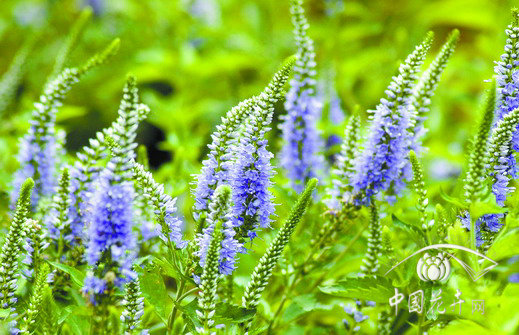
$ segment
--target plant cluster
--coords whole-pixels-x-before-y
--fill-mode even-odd
[[[498,300],[518,295],[518,273],[514,268],[518,253],[519,227],[516,156],[519,149],[519,12],[514,9],[503,54],[495,67],[495,77],[488,85],[479,123],[468,151],[464,170],[457,183],[446,192],[430,184],[422,160],[427,151],[423,141],[435,91],[460,37],[459,30],[452,31],[435,57],[426,63],[435,35],[430,31],[397,69],[377,107],[369,111],[366,123],[360,110],[334,120],[344,127],[338,152],[328,156],[318,122],[327,103],[319,92],[316,56],[302,0],[290,0],[290,12],[294,29],[295,55],[287,58],[262,91],[236,105],[222,117],[211,137],[200,171],[191,182],[193,204],[188,221],[177,208],[177,200],[150,170],[146,149],[137,145],[137,130],[153,111],[141,101],[136,77],[128,74],[115,120],[73,156],[65,152],[63,131],[55,123],[67,94],[88,73],[110,61],[120,48],[118,39],[78,67],[63,68],[70,50],[91,12],[83,13],[58,54],[54,69],[31,113],[28,131],[19,141],[18,170],[12,178],[11,215],[0,253],[0,306],[1,331],[17,334],[272,334],[311,331],[296,323],[306,318],[328,333],[434,333],[457,330],[517,333],[519,319],[512,300]],[[453,272],[449,281],[419,280],[412,262],[393,267],[416,250],[435,244],[462,245],[501,264],[481,281],[472,281],[460,268]],[[21,69],[37,36],[32,36],[19,52],[0,82],[0,111],[10,104]],[[487,300],[487,315],[436,308],[431,301],[439,292],[447,295]],[[407,296],[418,290],[426,297],[421,314],[391,303],[400,290]],[[489,264],[471,254],[459,257],[477,273]],[[277,148],[275,121],[279,119],[280,155],[271,148]],[[275,203],[280,189],[292,203]],[[338,105],[328,102],[329,113],[342,114]],[[284,185],[273,182],[276,173],[286,178]],[[333,310],[343,316],[339,320],[327,316]]]

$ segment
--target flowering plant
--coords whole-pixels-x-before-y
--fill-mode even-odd
[[[491,80],[477,87],[484,98],[470,142],[452,176],[433,164],[432,158],[440,156],[429,137],[440,111],[433,96],[440,87],[447,65],[453,63],[458,43],[463,43],[463,29],[453,29],[439,48],[432,32],[427,32],[385,81],[389,82],[378,103],[364,111],[358,106],[342,111],[340,76],[323,70],[328,61],[319,50],[327,43],[314,38],[308,6],[301,0],[289,0],[284,8],[290,16],[294,45],[284,60],[274,51],[277,67],[253,94],[224,113],[219,120],[212,119],[216,98],[212,99],[208,114],[189,113],[181,97],[198,91],[191,83],[181,89],[148,79],[153,76],[139,68],[126,77],[115,118],[82,143],[66,125],[67,114],[88,123],[74,99],[87,90],[82,85],[101,73],[111,73],[124,50],[118,37],[79,66],[66,67],[82,58],[70,56],[91,16],[104,21],[102,1],[83,11],[55,56],[54,65],[29,113],[24,113],[25,99],[35,98],[26,92],[16,93],[39,45],[43,32],[28,37],[0,81],[0,112],[17,111],[0,115],[9,128],[5,133],[18,142],[0,140],[0,150],[17,151],[1,168],[0,181],[6,185],[0,214],[2,218],[0,262],[0,332],[14,334],[347,334],[460,333],[518,333],[519,315],[513,301],[518,297],[519,214],[516,184],[519,143],[519,10],[512,10],[512,22],[505,31],[506,43]],[[190,37],[178,58],[148,50],[135,58],[174,59],[184,65],[204,55],[211,43]],[[219,21],[214,15],[220,3],[192,1],[178,19],[201,20],[206,29]],[[152,127],[168,132],[159,147],[172,152],[171,162],[157,164],[158,149],[143,140]],[[178,84],[203,67],[188,67]],[[330,22],[339,9],[326,1]],[[208,124],[214,127],[213,133],[199,136],[198,132]],[[471,311],[462,305],[469,299],[478,302]],[[150,93],[150,87],[164,94],[163,100]],[[98,86],[95,97],[107,93]],[[486,310],[481,311],[481,300],[487,301]],[[164,29],[159,20],[154,29]]]

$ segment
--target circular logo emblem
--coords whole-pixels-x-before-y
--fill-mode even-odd
[[[429,253],[425,253],[419,260],[417,264],[417,273],[420,279],[424,281],[441,281],[446,280],[449,276],[451,268],[450,263],[445,253],[441,252],[436,255],[430,255]]]

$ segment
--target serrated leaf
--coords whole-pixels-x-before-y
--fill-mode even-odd
[[[425,235],[422,229],[412,224],[406,222],[400,219],[394,215],[392,215],[393,222],[392,224],[396,227],[400,228],[406,231],[411,234],[412,238],[419,244],[423,244],[425,241]]]
[[[172,264],[167,261],[166,259],[157,257],[153,257],[153,261],[163,272],[166,275],[177,280],[181,280],[181,276]]]
[[[48,261],[49,264],[60,270],[61,270],[66,273],[69,274],[73,282],[77,285],[81,287],[83,286],[85,277],[86,277],[85,273],[73,267],[59,263],[50,261]]]
[[[162,278],[159,274],[152,272],[145,272],[139,277],[141,291],[144,298],[148,300],[149,302],[154,308],[157,314],[162,320],[166,324],[167,324],[168,300],[168,294],[164,282]]]
[[[183,312],[183,315],[187,326],[192,333],[195,334],[197,333],[196,329],[202,327],[202,325],[199,321],[199,319],[196,313],[196,312],[198,308],[198,303],[197,299],[194,299],[194,300],[187,304],[187,305],[177,307]]]
[[[228,320],[232,323],[240,323],[251,320],[254,316],[257,310],[253,309],[249,309],[236,305],[222,302],[217,304],[216,309],[215,318],[218,322],[218,320]]]
[[[371,277],[366,277],[362,278],[350,278],[342,280],[334,284],[319,287],[320,291],[324,293],[336,296],[379,302],[388,302],[388,299],[394,295],[394,289],[390,281],[383,277],[379,277],[375,278]]]

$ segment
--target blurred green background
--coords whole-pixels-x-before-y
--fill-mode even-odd
[[[85,145],[89,137],[115,119],[126,73],[137,75],[143,101],[151,107],[152,113],[140,130],[139,141],[147,146],[158,180],[166,182],[168,191],[175,195],[186,194],[193,174],[198,172],[212,130],[226,111],[241,100],[259,92],[285,58],[295,52],[288,6],[290,1],[268,0],[257,1],[237,0],[127,1],[78,0],[70,1],[4,0],[0,6],[0,74],[6,71],[16,52],[34,31],[39,33],[18,88],[16,99],[2,115],[0,130],[0,187],[5,197],[13,171],[18,167],[14,158],[18,139],[27,129],[31,108],[53,68],[55,57],[82,9],[90,4],[94,12],[65,65],[76,66],[118,36],[122,41],[120,52],[108,64],[94,70],[72,90],[58,116],[58,125],[67,131],[67,150],[72,153]],[[478,118],[478,104],[487,79],[493,75],[493,63],[502,52],[505,39],[504,28],[509,24],[512,1],[500,0],[376,1],[311,0],[305,4],[317,53],[318,73],[324,93],[336,89],[346,114],[358,104],[365,118],[366,110],[374,108],[400,63],[430,29],[437,35],[428,62],[439,49],[451,29],[458,28],[461,32],[461,41],[447,68],[433,101],[426,144],[430,149],[425,158],[432,170],[429,174],[440,179],[456,174],[463,159],[468,136]],[[324,138],[334,133],[342,134],[341,126],[332,126],[326,117],[326,107],[321,125]],[[270,144],[271,150],[276,153],[279,147],[279,132],[274,124]],[[187,215],[191,204],[188,200],[185,206]],[[284,112],[280,103],[276,114]]]
[[[81,10],[87,5],[94,7],[94,13],[66,64],[77,65],[117,36],[122,40],[121,50],[114,60],[90,74],[70,93],[58,124],[67,131],[67,146],[72,152],[87,143],[87,139],[114,119],[126,73],[134,73],[139,80],[143,101],[151,106],[152,112],[148,123],[143,127],[140,141],[148,146],[154,167],[172,159],[186,173],[196,172],[210,133],[223,113],[242,99],[259,92],[285,57],[295,52],[287,1],[264,0],[260,1],[233,0],[131,1],[22,1],[3,0],[0,13],[0,73],[4,73],[16,51],[22,46],[30,31],[41,31],[28,62],[16,102],[7,111],[27,114],[51,71],[56,53]],[[445,1],[359,1],[314,0],[306,2],[311,36],[315,39],[319,76],[337,88],[344,109],[349,112],[357,103],[363,111],[376,105],[399,63],[423,37],[429,29],[437,33],[433,51],[437,51],[449,31],[455,27],[461,30],[460,45],[448,67],[433,102],[433,112],[428,123],[431,129],[428,139],[431,153],[458,159],[459,149],[453,143],[462,143],[475,118],[484,80],[492,76],[493,64],[502,51],[505,39],[504,29],[509,22],[512,1],[453,0]],[[7,135],[16,136],[26,130],[20,125]],[[6,148],[2,148],[2,160],[6,159]]]

